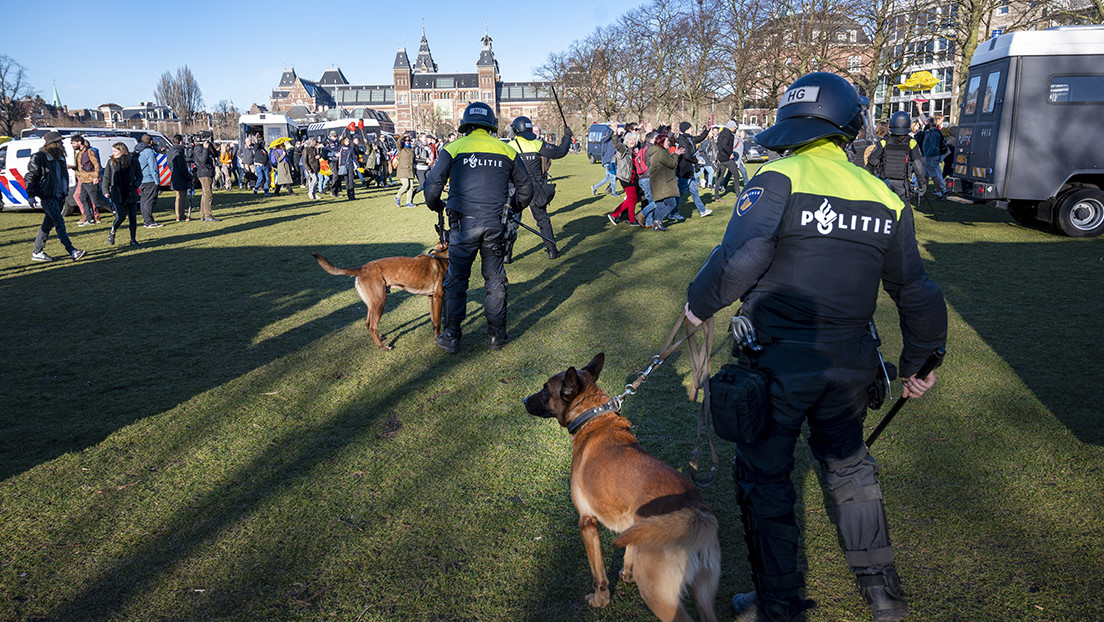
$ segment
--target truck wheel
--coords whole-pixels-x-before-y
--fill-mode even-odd
[[[1082,188],[1068,194],[1064,199],[1058,210],[1056,224],[1061,231],[1071,237],[1095,237],[1104,233],[1104,191],[1093,188]]]

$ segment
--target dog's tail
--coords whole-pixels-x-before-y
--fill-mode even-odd
[[[317,260],[320,266],[327,272],[334,275],[341,275],[356,276],[357,272],[356,270],[343,269],[337,267],[324,257],[317,253],[311,253]]]
[[[658,599],[677,607],[681,597],[689,588],[703,622],[715,622],[717,618],[713,608],[721,571],[721,558],[718,534],[718,522],[714,515],[702,507],[690,507],[673,512],[643,519],[619,535],[614,541],[614,546],[625,547],[633,544],[636,563],[663,568],[665,572],[651,578],[654,582],[648,589]]]

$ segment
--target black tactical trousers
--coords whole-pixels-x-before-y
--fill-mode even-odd
[[[450,228],[449,243],[449,265],[444,281],[444,328],[459,331],[465,316],[467,293],[472,265],[478,252],[481,260],[481,269],[486,291],[484,309],[489,329],[506,328],[507,279],[503,261],[505,249],[504,228],[496,215],[493,219],[472,217],[448,210]]]
[[[816,344],[776,341],[767,345],[757,364],[770,376],[771,434],[755,443],[738,443],[734,470],[751,565],[760,599],[779,601],[793,600],[805,583],[797,565],[799,532],[794,513],[795,490],[789,476],[794,467],[793,452],[804,421],[810,425],[809,446],[824,470],[824,482],[838,511],[838,526],[849,565],[857,575],[879,574],[892,567],[892,558],[876,464],[867,452],[862,436],[862,422],[866,409],[867,391],[879,368],[873,340],[864,335],[850,341]]]

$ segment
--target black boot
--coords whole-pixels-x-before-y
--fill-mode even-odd
[[[461,338],[461,333],[459,329],[450,328],[446,328],[436,339],[437,346],[449,354],[454,354],[458,351]]]
[[[551,260],[559,258],[559,250],[555,247],[553,247],[547,251],[548,257]]]
[[[495,328],[489,328],[489,349],[493,351],[501,350],[509,341],[509,338],[504,327],[499,327]]]
[[[909,614],[909,609],[901,587],[899,577],[894,568],[890,568],[882,574],[874,575],[861,575],[856,577],[857,584],[864,599],[870,607],[875,622],[891,622],[905,619]]]

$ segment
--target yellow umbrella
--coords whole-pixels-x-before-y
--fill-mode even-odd
[[[8,136],[0,136],[0,144],[2,144],[10,141],[14,139],[13,138]]]
[[[939,79],[935,77],[928,71],[921,71],[913,73],[905,82],[894,86],[903,91],[922,91],[931,89],[939,83]]]
[[[276,139],[270,144],[269,149],[274,149],[285,143],[291,142],[291,138],[287,137],[281,137]]]

